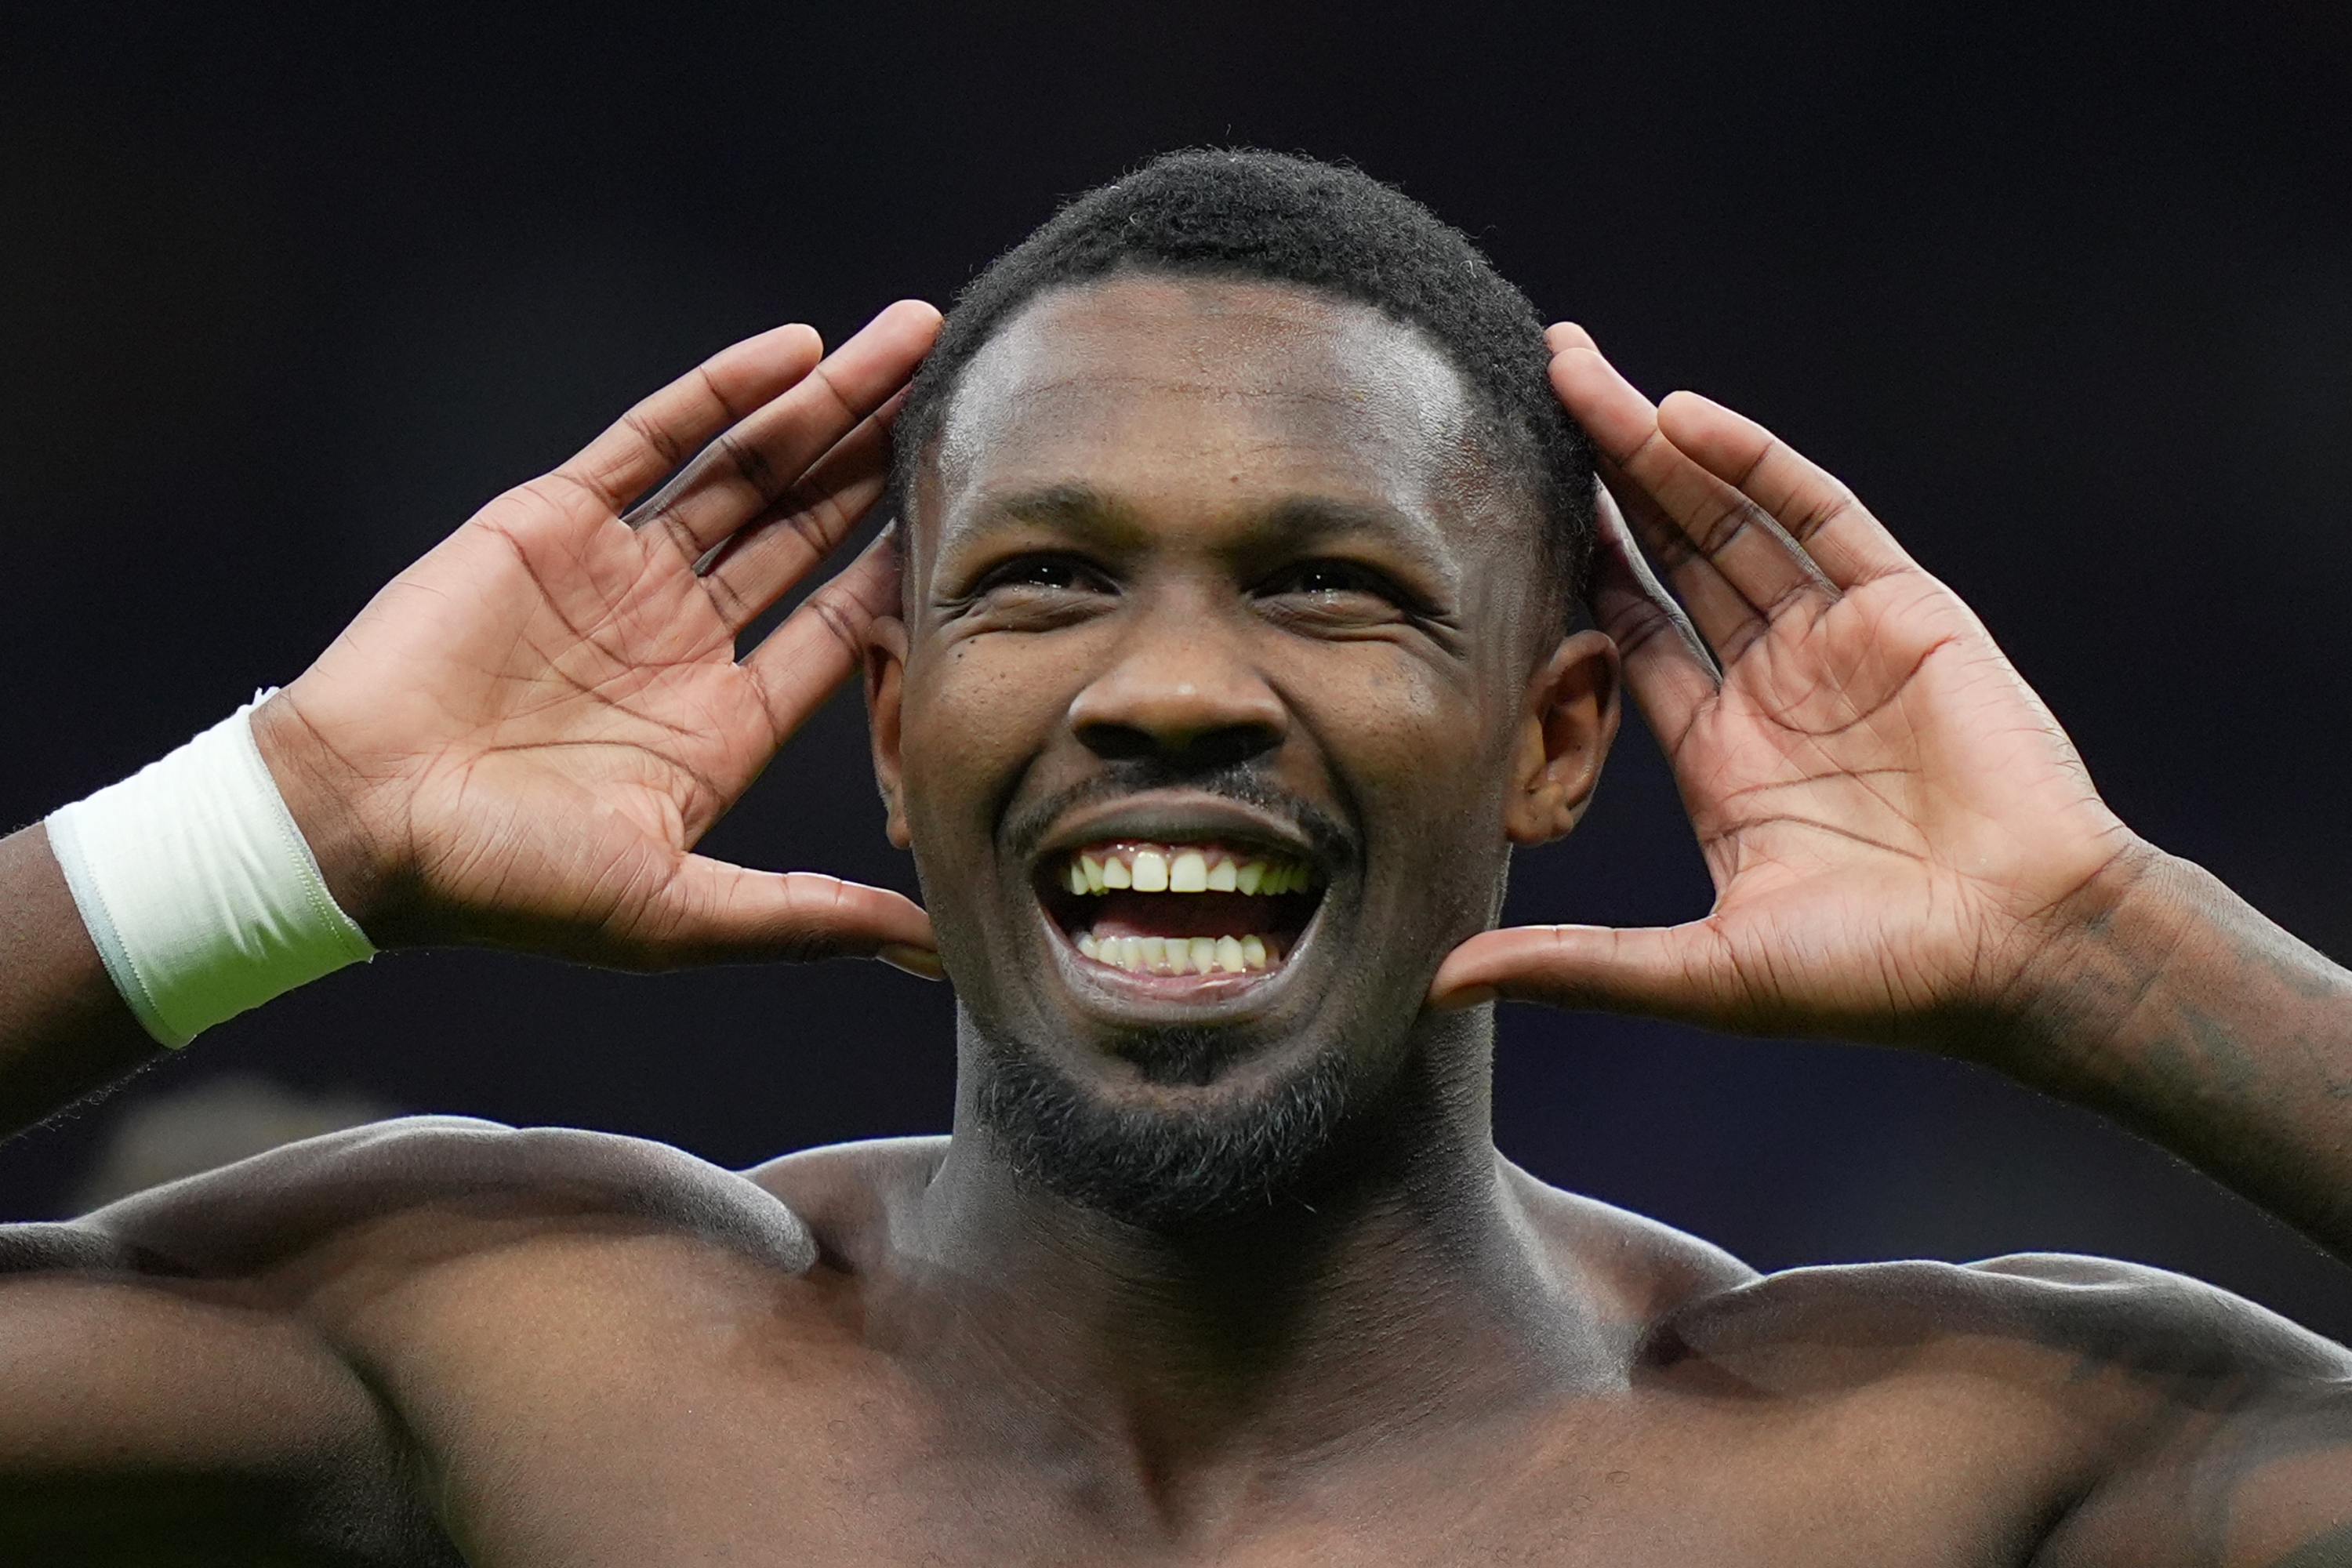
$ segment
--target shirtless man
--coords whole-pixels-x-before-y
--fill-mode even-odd
[[[938,314],[899,303],[831,354],[794,326],[729,348],[545,478],[502,496],[396,581],[253,727],[334,896],[378,943],[486,942],[634,967],[862,953],[949,974],[959,994],[960,1086],[952,1137],[817,1149],[736,1175],[637,1140],[435,1118],[319,1140],[0,1241],[0,1536],[9,1563],[1869,1564],[2268,1565],[2352,1564],[2352,1355],[2242,1300],[2152,1269],[2054,1257],[1756,1272],[1698,1240],[1531,1180],[1496,1154],[1486,1101],[1496,994],[1896,1045],[1967,1058],[2125,1120],[2352,1258],[2352,1016],[2346,974],[2110,815],[2061,731],[1967,611],[1838,483],[1738,415],[1684,393],[1653,406],[1570,325],[1547,334],[1452,231],[1360,177],[1286,161],[1188,154],[1080,202],[974,286],[907,403]],[[1493,930],[1510,850],[1572,828],[1614,731],[1620,675],[1667,747],[1718,889],[1707,918],[1670,931]],[[39,826],[0,845],[0,1080],[17,1124],[131,1068],[155,1049],[113,989]],[[714,864],[691,847],[828,691],[863,667],[890,836],[914,850],[929,913],[887,891]],[[740,660],[734,638],[885,494],[900,410],[904,545],[882,540]],[[1591,437],[1610,491],[1591,565],[1583,437],[1527,413],[1552,392]],[[1600,630],[1561,632],[1580,587]],[[1646,575],[1638,533],[1690,617]]]

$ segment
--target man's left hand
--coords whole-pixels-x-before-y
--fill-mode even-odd
[[[1597,625],[1620,646],[1633,695],[1666,752],[1717,889],[1705,918],[1670,928],[1632,930],[1575,925],[1507,929],[1477,935],[1447,957],[1431,990],[1441,1006],[1494,995],[1668,1016],[1742,1033],[1835,1036],[1977,1053],[2003,1016],[2024,1005],[2041,959],[2103,912],[2155,852],[2107,810],[2068,738],[1959,597],[1921,568],[1843,485],[1748,419],[1689,392],[1654,405],[1611,367],[1579,327],[1551,329],[1553,386],[1601,450],[1601,540],[1591,601]],[[1644,563],[1643,545],[1664,568],[1671,597]]]

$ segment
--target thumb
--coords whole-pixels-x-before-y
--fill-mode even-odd
[[[1634,1014],[1716,1025],[1737,1014],[1746,992],[1727,945],[1713,922],[1702,921],[1667,928],[1617,928],[1586,925],[1517,927],[1486,931],[1467,940],[1444,959],[1431,984],[1427,1005],[1439,1009],[1464,1007],[1500,998],[1538,1002],[1559,1007]]]
[[[899,893],[818,873],[761,871],[696,855],[687,856],[646,917],[643,939],[651,957],[667,966],[724,962],[807,962],[837,957],[874,957],[933,980],[942,975],[928,916],[920,907]]]

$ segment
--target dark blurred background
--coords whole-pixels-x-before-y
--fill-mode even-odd
[[[1548,314],[1578,318],[1653,392],[1692,384],[1763,419],[1849,479],[1981,614],[2068,726],[2123,815],[2340,959],[2352,950],[2352,836],[2345,786],[2352,512],[2336,475],[2352,441],[2352,27],[2340,5],[2243,3],[2181,21],[2145,6],[1689,6],[811,5],[240,10],[91,1],[12,12],[0,78],[0,816],[11,826],[127,773],[302,667],[381,582],[499,489],[555,462],[635,397],[736,336],[792,317],[838,338],[896,296],[940,300],[1070,195],[1162,148],[1239,142],[1354,160],[1468,228]],[[2174,1161],[2079,1113],[1963,1067],[1872,1051],[1733,1040],[1627,1021],[1513,1010],[1503,1017],[1498,1138],[1537,1173],[1691,1228],[1759,1264],[2081,1248],[2189,1269],[2339,1336],[2352,1336],[2352,1275]],[[104,1189],[156,1107],[234,1108],[290,1129],[391,1107],[624,1130],[735,1164],[824,1141],[944,1128],[950,1095],[950,995],[869,964],[625,978],[495,954],[384,956],[226,1026],[117,1096],[0,1149],[0,1213],[46,1216]],[[1707,888],[1652,744],[1634,731],[1574,841],[1522,862],[1514,915],[1651,923],[1702,913]],[[907,863],[884,845],[854,696],[829,708],[713,838],[718,853],[912,886]]]

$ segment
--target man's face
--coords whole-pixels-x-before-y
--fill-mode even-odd
[[[1506,800],[1527,734],[1529,671],[1551,646],[1528,501],[1496,469],[1459,374],[1422,338],[1367,308],[1286,286],[1135,277],[1043,297],[968,365],[919,484],[903,669],[877,666],[877,759],[893,800],[893,834],[912,842],[941,952],[983,1052],[1064,1099],[1055,1125],[1237,1127],[1318,1083],[1324,1114],[1394,1078],[1443,954],[1493,919],[1506,863]]]

